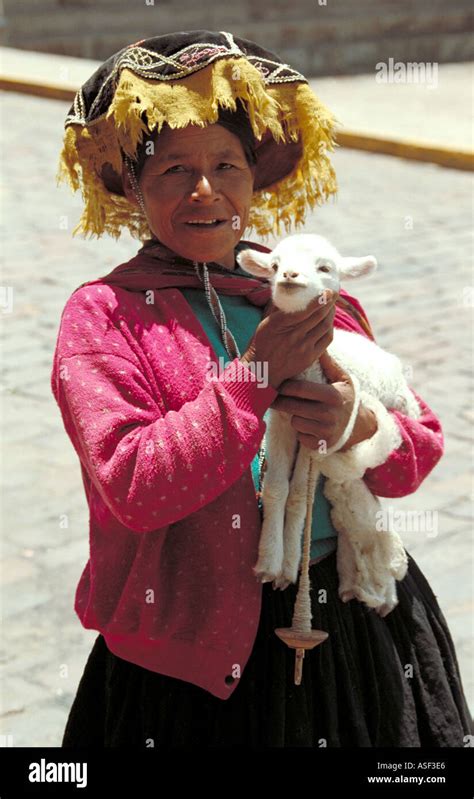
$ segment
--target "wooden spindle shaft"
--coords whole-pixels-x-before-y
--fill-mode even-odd
[[[295,685],[300,685],[302,680],[303,661],[305,654],[305,650],[302,648],[297,648],[295,654],[295,666],[294,681]]]

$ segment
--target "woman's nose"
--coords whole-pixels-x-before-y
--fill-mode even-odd
[[[213,194],[214,190],[210,183],[208,179],[205,175],[201,175],[196,182],[194,190],[192,192],[192,197],[208,196]]]

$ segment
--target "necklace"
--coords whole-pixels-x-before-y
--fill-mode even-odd
[[[232,332],[228,329],[225,314],[219,299],[218,295],[210,281],[206,262],[201,262],[193,261],[193,265],[199,280],[203,283],[206,299],[213,315],[220,328],[223,343],[228,354],[231,360],[240,357],[240,352]],[[256,494],[259,508],[262,510],[262,490],[263,474],[266,469],[265,444],[265,437],[264,435],[258,453],[258,487]]]

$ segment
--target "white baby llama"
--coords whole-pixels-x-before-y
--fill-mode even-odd
[[[326,351],[350,376],[355,392],[355,403],[349,422],[340,440],[329,449],[313,450],[299,444],[289,413],[269,409],[266,436],[267,469],[262,487],[263,520],[258,559],[253,571],[262,582],[273,581],[273,587],[283,589],[297,581],[301,560],[302,536],[306,513],[309,463],[313,461],[313,473],[325,475],[324,493],[331,504],[331,517],[338,534],[337,563],[339,578],[339,595],[343,602],[357,597],[384,617],[398,603],[395,580],[404,578],[407,568],[406,553],[398,534],[380,528],[380,501],[369,490],[362,479],[365,471],[384,463],[390,452],[400,446],[402,439],[396,422],[386,409],[396,409],[414,418],[419,418],[420,408],[404,377],[400,360],[360,334],[334,328],[334,336]],[[304,309],[308,302],[328,288],[338,291],[342,281],[368,274],[378,266],[374,257],[343,257],[322,235],[298,234],[284,238],[270,254],[248,249],[238,254],[237,259],[242,268],[253,275],[266,278],[271,282],[273,304],[280,310],[290,313]],[[343,452],[338,452],[351,435],[360,401],[374,412],[378,427],[373,436]],[[294,378],[328,383],[317,359],[313,364]]]

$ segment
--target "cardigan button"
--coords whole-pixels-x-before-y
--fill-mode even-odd
[[[224,679],[225,679],[225,683],[228,685],[232,685],[235,680],[235,679],[232,675],[228,674],[230,675],[226,675]]]

